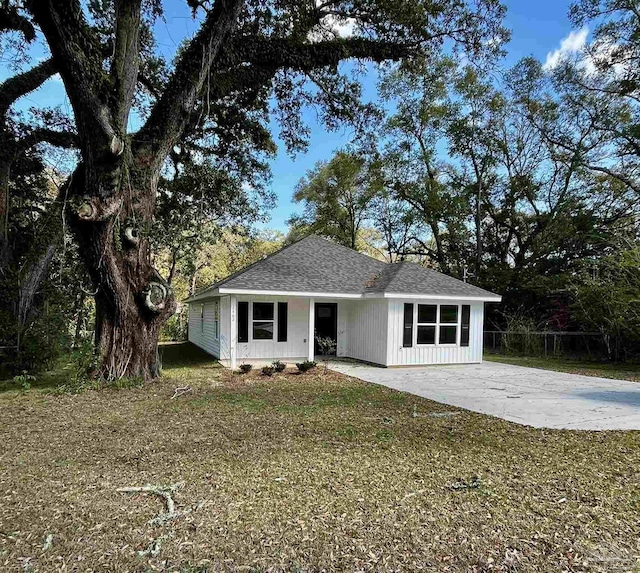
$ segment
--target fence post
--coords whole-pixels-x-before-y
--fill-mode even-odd
[[[545,359],[547,356],[547,335],[545,332],[544,337],[544,351]]]

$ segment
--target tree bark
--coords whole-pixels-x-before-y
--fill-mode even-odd
[[[99,360],[98,375],[108,379],[128,377],[156,378],[159,373],[157,345],[162,324],[175,312],[176,305],[171,288],[152,266],[149,240],[144,231],[152,222],[155,205],[156,181],[155,171],[139,164],[129,153],[124,153],[116,169],[108,167],[97,180],[110,179],[116,174],[127,173],[126,182],[124,177],[120,178],[114,193],[106,200],[96,199],[96,193],[86,188],[82,165],[73,173],[69,219],[84,262],[96,291],[96,347]],[[96,180],[95,169],[91,179]]]
[[[0,161],[0,277],[5,274],[5,270],[8,264],[9,256],[9,208],[10,202],[9,197],[10,163],[4,161]]]

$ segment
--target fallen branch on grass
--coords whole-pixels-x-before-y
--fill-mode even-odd
[[[172,495],[175,491],[184,485],[184,481],[171,485],[165,486],[148,484],[144,486],[134,487],[125,487],[117,489],[118,492],[125,493],[150,493],[163,498],[166,505],[166,512],[160,514],[155,518],[150,520],[149,524],[162,524],[169,520],[184,514],[186,512],[175,512],[175,504]]]
[[[192,390],[190,386],[186,386],[184,387],[180,387],[176,388],[173,395],[170,399],[174,399],[178,397],[187,393],[191,392]]]
[[[137,551],[138,556],[143,557],[148,556],[157,557],[160,552],[162,544],[170,535],[168,536],[161,536],[153,540],[147,549]]]

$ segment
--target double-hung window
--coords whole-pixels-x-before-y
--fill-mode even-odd
[[[272,340],[274,336],[274,303],[258,302],[254,302],[253,305],[252,330],[253,334],[252,338],[255,340]]]
[[[438,344],[457,344],[458,319],[458,314],[459,310],[458,305],[440,305],[439,322],[439,340]]]
[[[416,325],[417,329],[416,343],[419,345],[454,345],[458,343],[458,331],[460,327],[459,318],[459,305],[418,304]],[[467,318],[467,333],[468,331],[468,313],[464,313]]]

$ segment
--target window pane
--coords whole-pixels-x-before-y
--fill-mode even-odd
[[[456,342],[457,330],[457,326],[440,326],[440,333],[439,344],[455,344]]]
[[[273,320],[274,316],[274,303],[262,303],[254,302],[253,305],[253,320]]]
[[[253,339],[260,340],[269,340],[273,339],[274,322],[253,322]]]
[[[458,313],[458,305],[441,305],[440,310],[440,323],[457,323]]]
[[[418,305],[418,323],[435,323],[436,319],[437,305]]]
[[[332,308],[324,306],[320,306],[319,305],[317,314],[318,318],[330,318],[332,315]]]
[[[435,344],[435,338],[436,326],[417,326],[417,344]]]

